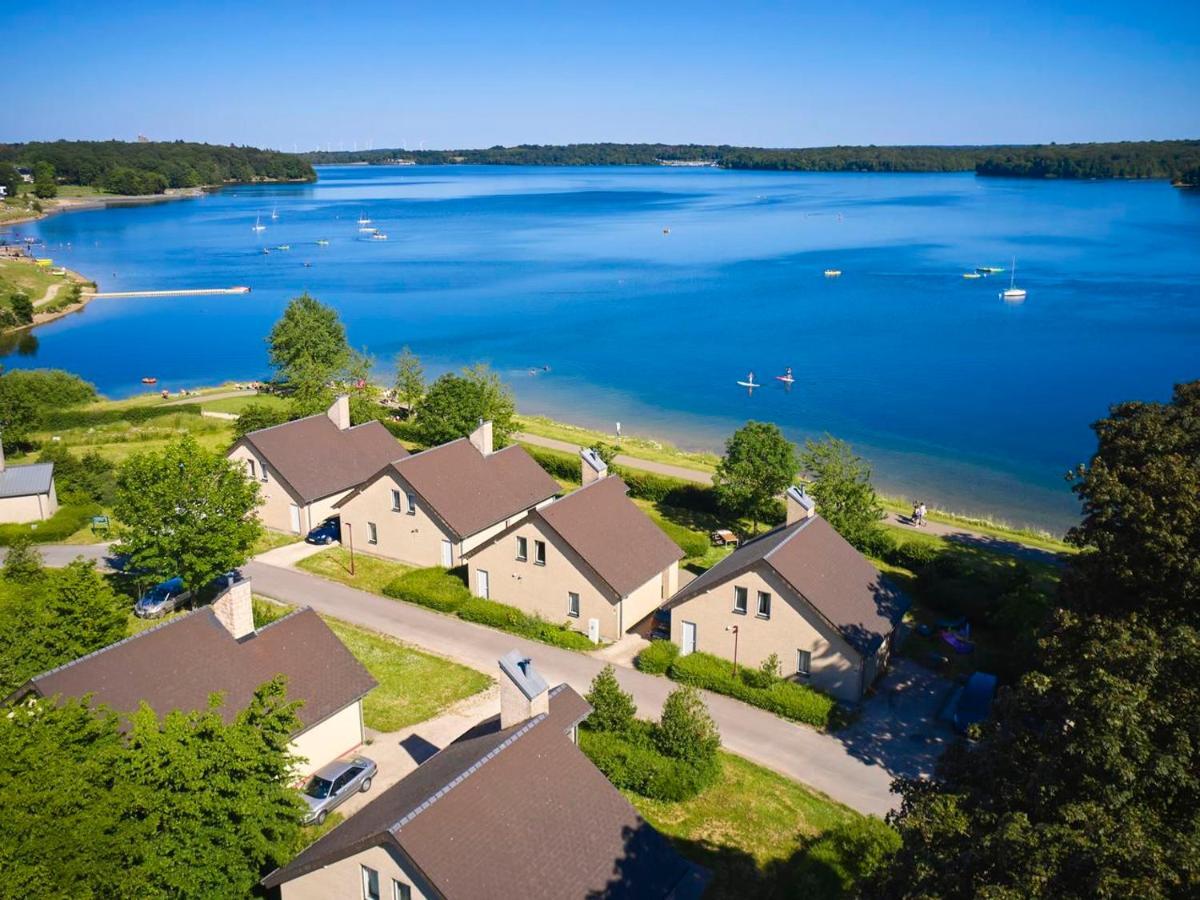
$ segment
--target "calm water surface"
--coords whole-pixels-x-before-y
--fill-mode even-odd
[[[1088,425],[1118,399],[1165,399],[1174,382],[1200,377],[1200,198],[1156,183],[1045,183],[977,179],[971,175],[865,175],[764,173],[648,168],[327,168],[316,185],[240,187],[196,200],[62,215],[19,229],[46,239],[49,256],[96,279],[103,290],[252,286],[250,296],[96,301],[83,312],[45,327],[2,361],[7,366],[56,366],[79,372],[113,397],[136,392],[145,374],[172,388],[266,375],[264,337],[290,297],[305,289],[339,309],[353,341],[387,364],[405,343],[422,356],[431,374],[485,359],[513,382],[521,408],[597,427],[666,436],[688,447],[719,448],[726,434],[749,418],[775,421],[796,439],[829,432],[852,441],[873,462],[880,485],[942,506],[1062,529],[1077,513],[1062,474],[1095,446]],[[960,274],[979,265],[1008,266],[1014,254],[1028,301],[1014,306],[997,298],[1009,275],[966,281]],[[387,242],[362,239],[354,222],[364,210],[389,237]],[[734,384],[751,369],[765,385],[750,396]],[[798,378],[789,391],[772,378],[788,365]],[[828,267],[844,270],[837,280],[822,277]],[[250,229],[260,213],[267,231]]]

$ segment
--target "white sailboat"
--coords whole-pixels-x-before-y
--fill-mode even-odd
[[[1017,301],[1026,299],[1027,294],[1026,289],[1015,287],[1015,269],[1016,271],[1015,257],[1013,257],[1010,278],[1010,287],[1001,293],[1001,298],[1007,301]]]
[[[279,218],[277,206],[272,210],[271,217],[272,220],[276,220]]]
[[[372,220],[367,216],[365,210],[361,212],[360,216],[357,221],[358,226],[363,226],[372,224]]]
[[[261,214],[256,219],[255,225],[251,227],[254,232],[261,232],[265,230],[266,226],[261,223]]]

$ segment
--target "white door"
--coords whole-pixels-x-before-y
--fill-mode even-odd
[[[301,520],[299,507],[295,504],[291,504],[289,508],[290,514],[291,532],[299,534],[301,530]]]
[[[451,568],[453,563],[452,556],[452,547],[451,542],[447,540],[443,540],[441,543],[441,565],[446,568]]]
[[[592,643],[596,644],[600,644],[600,624],[598,618],[590,618],[588,621],[588,636]]]
[[[477,588],[476,595],[485,599],[490,599],[489,586],[489,576],[487,570],[476,569],[477,581]]]
[[[696,650],[696,624],[685,621],[682,624],[682,638],[681,655],[688,655]]]

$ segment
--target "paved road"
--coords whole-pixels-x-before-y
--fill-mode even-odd
[[[455,659],[494,676],[499,657],[514,647],[533,658],[549,683],[567,682],[583,694],[605,661],[587,655],[555,648],[341,585],[298,571],[252,561],[243,568],[257,593],[291,604],[309,606],[322,613],[388,634]],[[729,750],[811,786],[864,813],[884,815],[898,800],[888,792],[892,775],[881,766],[855,755],[857,749],[837,738],[791,722],[725,697],[706,693],[705,698]],[[657,717],[668,693],[675,685],[668,680],[621,667],[617,669],[618,680],[634,697],[642,716]]]

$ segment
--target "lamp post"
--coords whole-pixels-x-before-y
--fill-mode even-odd
[[[347,536],[347,543],[349,554],[349,574],[353,577],[355,573],[354,553],[352,535],[352,527],[350,523],[346,522],[341,525],[345,529]]]
[[[738,671],[737,666],[738,640],[739,625],[733,625],[727,630],[731,630],[734,638],[733,663],[733,673],[736,677]]]

